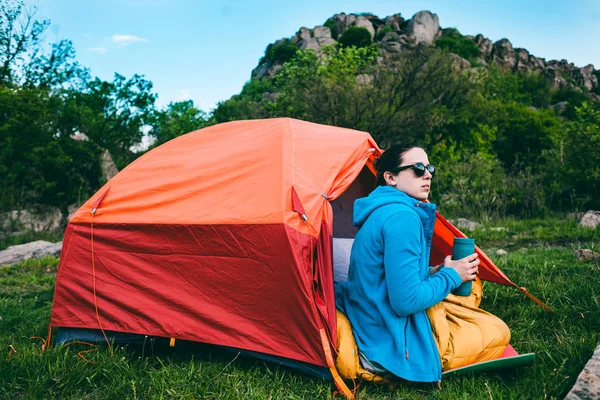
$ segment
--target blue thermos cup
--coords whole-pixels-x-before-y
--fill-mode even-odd
[[[475,244],[474,239],[470,238],[461,238],[455,237],[453,246],[452,251],[452,260],[458,260],[475,253]],[[472,287],[472,281],[468,281],[463,283],[456,289],[452,293],[458,296],[470,296]]]

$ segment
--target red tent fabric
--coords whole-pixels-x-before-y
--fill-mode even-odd
[[[347,226],[352,202],[360,194],[366,195],[374,186],[373,162],[382,152],[368,133],[284,118],[230,122],[210,127],[181,136],[145,154],[114,177],[82,206],[69,222],[64,239],[52,310],[51,327],[89,328],[184,339],[259,352],[330,368],[335,378],[332,351],[335,347],[336,324],[331,255],[331,235],[336,233],[336,225]],[[432,253],[432,260],[451,253],[452,237],[463,235],[438,214]],[[481,278],[504,284],[515,285],[479,250],[482,257]]]

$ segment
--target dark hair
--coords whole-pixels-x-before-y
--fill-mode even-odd
[[[402,155],[407,151],[413,148],[423,148],[415,144],[404,144],[398,143],[385,150],[379,158],[375,160],[375,164],[374,165],[377,171],[377,186],[384,186],[387,184],[383,176],[386,171],[389,171],[401,165],[402,161]]]

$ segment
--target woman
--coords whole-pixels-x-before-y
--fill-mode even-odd
[[[395,145],[383,153],[376,163],[378,186],[368,197],[356,200],[354,207],[354,224],[358,229],[351,253],[348,280],[336,286],[336,307],[346,315],[351,324],[363,367],[377,375],[393,375],[410,381],[435,382],[441,379],[442,368],[440,354],[426,310],[444,300],[449,293],[465,282],[475,279],[479,263],[477,253],[454,262],[449,255],[442,265],[432,267],[428,265],[434,225],[436,220],[435,205],[427,202],[436,168],[430,164],[425,150],[417,146]]]

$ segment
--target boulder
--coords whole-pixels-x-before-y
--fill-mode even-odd
[[[579,220],[579,225],[585,227],[596,228],[597,226],[600,222],[600,211],[591,210],[589,211],[588,211],[582,216],[580,222]]]
[[[508,252],[507,251],[502,249],[499,249],[494,253],[499,256],[504,256],[508,255]]]
[[[560,69],[556,67],[550,67],[545,69],[543,73],[548,80],[552,89],[556,90],[564,87],[568,86],[568,82],[566,80],[562,75],[562,73]]]
[[[529,67],[535,70],[541,70],[545,69],[546,65],[545,64],[545,60],[542,58],[536,57],[530,54],[529,59]]]
[[[575,68],[573,71],[573,77],[577,83],[581,86],[585,87],[586,89],[591,90],[598,86],[598,78],[594,74],[594,66],[590,64],[586,66],[581,68]]]
[[[592,250],[588,249],[582,249],[575,251],[575,255],[578,261],[595,261],[600,259],[600,253],[594,252]]]
[[[472,231],[473,231],[479,227],[481,225],[478,223],[464,218],[460,218],[458,219],[448,221],[460,229],[466,229]]]
[[[59,228],[61,223],[62,215],[58,208],[52,208],[46,211],[38,213],[26,210],[16,211],[11,211],[0,215],[0,229],[7,231],[15,230],[12,228],[25,228],[23,229],[36,232],[51,231]]]
[[[400,31],[402,26],[405,21],[403,17],[401,17],[401,14],[394,14],[394,15],[386,17],[385,22],[385,24],[390,26],[393,31]]]
[[[374,39],[375,35],[375,30],[371,21],[363,16],[359,16],[354,23],[354,26],[362,27],[368,30],[371,35],[371,39]]]
[[[432,44],[436,37],[437,37],[440,30],[439,19],[437,15],[433,14],[429,11],[421,11],[416,14],[413,17],[409,22],[407,26],[407,34],[416,38],[417,43]]]
[[[529,60],[530,60],[530,56],[529,52],[525,49],[517,49],[516,51],[515,49],[516,61],[516,68],[521,71],[525,71],[530,69]]]
[[[373,75],[365,74],[358,74],[356,78],[356,83],[359,85],[363,86],[367,86],[372,85],[374,79]]]
[[[104,151],[101,157],[101,165],[102,175],[105,181],[112,179],[118,172],[118,170],[108,150],[104,150]]]
[[[302,41],[299,47],[302,51],[303,50],[311,49],[317,51],[321,46],[317,38],[310,38],[310,39]]]
[[[333,16],[330,20],[332,20],[334,24],[337,37],[332,38],[337,40],[342,33],[347,29],[352,26],[356,20],[356,16],[352,14],[347,15],[344,13],[340,13],[342,14],[337,14]]]
[[[481,54],[481,56],[485,58],[490,56],[492,51],[493,45],[492,40],[485,38],[483,35],[479,34],[475,36],[474,40],[475,42],[478,46],[480,50]]]
[[[579,375],[575,384],[565,398],[565,400],[600,400],[600,344],[594,352],[592,356]]]
[[[317,38],[318,39],[327,39],[327,38],[331,39],[332,37],[330,28],[323,26],[318,26],[314,28],[313,33],[313,37]]]
[[[557,113],[562,113],[566,110],[568,106],[568,102],[564,101],[548,106],[551,108]]]
[[[495,63],[504,68],[510,69],[514,68],[517,62],[516,55],[511,43],[508,39],[501,39],[493,44],[492,51],[492,58]]]
[[[310,29],[303,27],[296,33],[296,34],[292,40],[292,42],[297,43],[307,40],[308,40],[312,37]]]
[[[467,69],[471,68],[471,65],[469,61],[463,58],[456,54],[452,53],[448,54],[451,56],[453,60],[452,63],[452,67],[455,71],[459,72],[465,69]]]
[[[20,245],[11,246],[3,251],[0,251],[0,266],[8,265],[12,265],[31,258],[40,258],[46,256],[50,256],[59,257],[62,247],[62,242],[54,243],[40,240]]]

